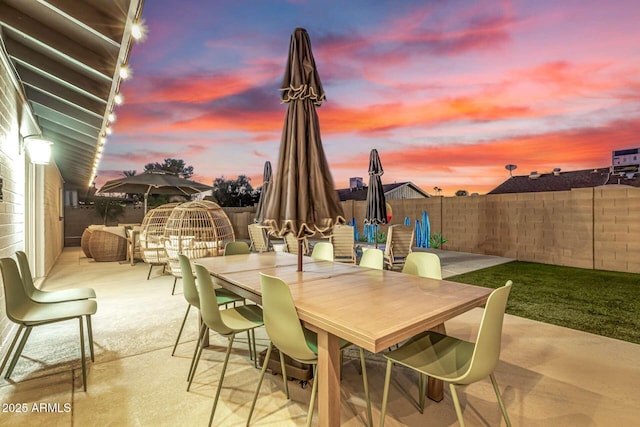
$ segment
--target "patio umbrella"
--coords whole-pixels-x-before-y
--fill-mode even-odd
[[[146,216],[147,210],[147,200],[149,194],[183,195],[187,196],[213,189],[210,186],[183,178],[167,172],[155,172],[146,172],[139,175],[130,176],[119,179],[107,181],[98,192],[103,193],[133,193],[144,194],[144,210]]]
[[[369,185],[367,191],[365,219],[364,220],[365,226],[373,226],[375,230],[374,240],[376,249],[378,245],[377,232],[379,225],[387,223],[387,216],[386,201],[381,181],[381,176],[384,172],[381,163],[377,149],[372,149],[370,154],[368,174],[369,172]]]
[[[267,196],[267,204],[264,223],[272,228],[276,234],[281,236],[292,231],[299,241],[298,271],[302,270],[302,239],[319,233],[323,236],[330,232],[336,223],[345,223],[342,210],[322,145],[318,116],[315,107],[320,106],[325,99],[325,94],[316,67],[308,34],[305,29],[297,28],[291,36],[288,61],[281,89],[281,101],[288,104],[282,135],[276,174]]]
[[[253,220],[257,223],[261,223],[264,218],[267,196],[270,185],[272,178],[272,167],[270,161],[266,161],[264,166],[263,177],[263,183],[257,207],[256,211],[255,220]]]

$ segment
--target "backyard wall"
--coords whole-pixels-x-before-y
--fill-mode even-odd
[[[392,210],[391,224],[402,224],[408,216],[412,226],[422,217],[422,212],[426,210],[429,216],[432,234],[441,233],[448,241],[443,248],[450,250],[501,256],[527,261],[584,268],[640,273],[640,188],[611,185],[599,188],[576,189],[569,191],[454,197],[434,197],[422,199],[389,200]],[[66,208],[67,224],[66,245],[78,245],[83,229],[91,223],[103,223],[91,208]],[[223,208],[232,222],[237,239],[248,239],[247,225],[253,222],[255,207]],[[344,201],[342,205],[346,220],[355,218],[361,232],[366,208],[365,201]],[[143,219],[140,209],[127,208],[125,215],[119,219],[118,223],[139,223]]]

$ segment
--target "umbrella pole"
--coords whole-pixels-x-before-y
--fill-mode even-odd
[[[144,211],[146,217],[147,211],[147,203],[148,193],[144,193]]]
[[[302,271],[303,257],[302,253],[303,249],[302,239],[301,241],[299,238],[298,243],[298,267],[297,271],[300,272]]]

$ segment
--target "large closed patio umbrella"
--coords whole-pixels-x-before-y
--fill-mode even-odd
[[[183,195],[188,196],[206,191],[212,189],[212,187],[201,183],[182,178],[172,173],[156,171],[154,172],[146,172],[139,175],[128,176],[124,178],[107,181],[98,192],[103,193],[133,193],[144,194],[144,207],[145,215],[147,212],[147,200],[149,194]]]
[[[256,211],[255,220],[256,223],[260,223],[264,220],[265,216],[266,204],[267,196],[272,178],[272,167],[270,161],[266,161],[264,166],[263,175],[263,183],[257,207]]]
[[[316,67],[308,34],[305,29],[297,28],[291,36],[288,61],[281,89],[281,101],[288,104],[282,135],[276,174],[269,191],[264,223],[272,228],[277,235],[281,236],[292,231],[299,241],[298,260],[298,271],[302,271],[302,239],[318,234],[325,235],[330,232],[335,224],[345,222],[342,210],[322,145],[319,122],[315,107],[320,106],[325,99],[325,94]]]
[[[386,200],[381,180],[381,176],[384,172],[381,163],[377,149],[372,149],[370,154],[368,174],[369,172],[369,185],[367,190],[366,209],[364,222],[365,226],[374,227],[375,231],[374,235],[375,247],[378,247],[377,231],[380,224],[387,224],[387,218]]]

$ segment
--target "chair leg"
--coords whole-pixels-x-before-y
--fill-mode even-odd
[[[388,359],[387,364],[383,394],[382,404],[380,418],[380,427],[384,427],[385,420],[386,410],[388,399],[389,388],[391,375],[391,371],[393,366],[393,362]]]
[[[9,348],[4,358],[1,366],[0,367],[0,375],[4,369],[17,342],[25,327],[23,325],[19,325],[19,327]]]
[[[254,360],[253,348],[251,342],[252,344],[251,337],[251,331],[249,330],[246,331],[247,335],[248,343],[248,347],[250,358],[250,360]],[[255,362],[254,363],[255,365]]]
[[[254,366],[257,370],[258,366],[258,359],[255,334],[255,329],[252,329],[251,331],[252,343],[254,358]]]
[[[314,364],[313,367],[314,374],[312,390],[310,401],[308,414],[307,419],[307,427],[311,427],[312,422],[313,414],[317,392],[318,385],[317,376],[317,365]]]
[[[86,318],[87,328],[90,350],[91,361],[95,363],[94,350],[94,345],[93,340],[92,327],[91,316],[87,314]]]
[[[174,281],[171,295],[174,295],[175,294],[175,290],[177,281],[177,276],[174,276]]]
[[[288,385],[288,381],[286,371],[285,354],[280,351],[279,352],[280,361],[283,379],[283,382],[286,396],[289,401],[290,397]]]
[[[507,427],[511,427],[510,419],[509,418],[499,389],[497,383],[495,379],[494,373],[493,373],[489,375],[494,388],[502,414],[506,423]]]
[[[150,279],[150,275],[153,267],[153,264],[151,264],[150,263],[149,268],[147,279],[148,280]]]
[[[189,313],[192,304],[188,304],[186,312],[177,337],[171,355],[174,356],[178,344]]]
[[[85,392],[87,391],[86,368],[85,352],[84,335],[82,316],[79,317],[80,340],[82,370],[83,388]]]
[[[16,350],[12,359],[5,375],[5,379],[8,379],[11,375],[18,361],[26,343],[29,336],[31,332],[32,328],[31,326],[26,326],[26,330],[24,332],[17,349]]]
[[[189,391],[193,380],[202,351],[202,347],[201,343],[203,342],[204,336],[208,329],[204,323],[201,328],[201,332],[198,340],[197,341],[195,350],[190,370],[188,377],[188,386],[187,391]]]
[[[462,412],[457,394],[455,387],[453,383],[450,383],[449,386],[452,398],[456,412],[458,420],[458,422],[460,427],[464,427],[464,422],[462,414]]]
[[[217,405],[223,382],[231,351],[235,336],[235,334],[232,334],[229,339],[228,347],[227,350],[219,381],[211,413],[209,422],[209,426],[211,426],[213,420]]]
[[[365,395],[367,407],[368,425],[372,427],[372,413],[370,399],[369,391],[367,374],[365,360],[364,349],[360,347],[359,349],[360,351],[361,368],[362,372]]]
[[[418,394],[419,392],[418,399],[419,411],[422,415],[424,412],[425,402],[425,398],[427,387],[427,380],[426,375],[422,374],[423,373],[418,372]]]
[[[259,393],[264,376],[268,365],[268,361],[272,352],[273,344],[270,342],[267,350],[262,368],[260,374],[258,384],[256,388],[248,417],[247,422],[247,426],[249,426],[255,406]]]

